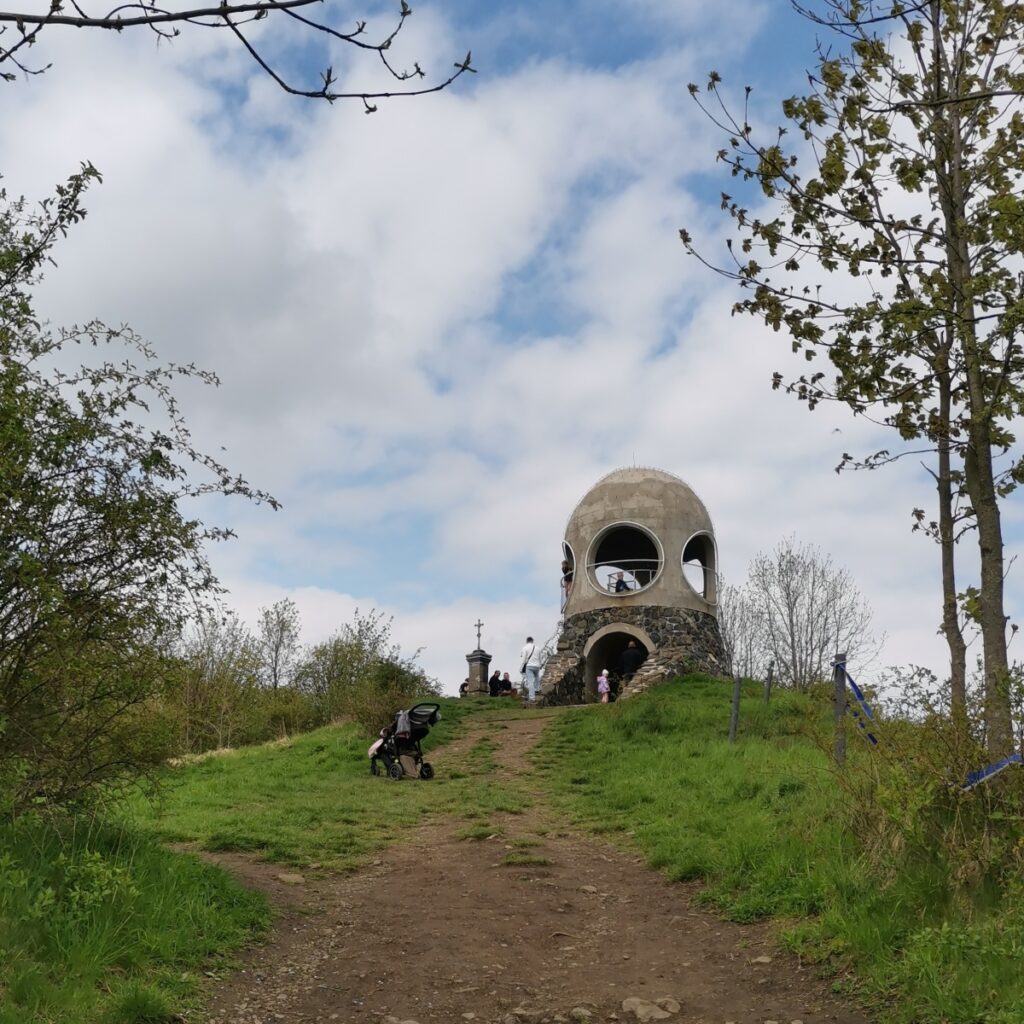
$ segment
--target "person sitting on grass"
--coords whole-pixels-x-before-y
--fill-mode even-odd
[[[505,696],[517,696],[518,692],[513,683],[508,672],[505,672],[501,680],[501,684],[500,695]]]
[[[501,675],[499,670],[495,670],[495,671],[488,681],[488,688],[489,696],[496,697],[501,695]]]

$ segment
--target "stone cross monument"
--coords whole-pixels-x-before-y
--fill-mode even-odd
[[[468,694],[488,694],[489,665],[493,657],[483,650],[481,644],[481,631],[484,624],[479,620],[474,624],[477,632],[477,647],[466,656],[468,667]]]

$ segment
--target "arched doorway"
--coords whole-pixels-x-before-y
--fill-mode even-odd
[[[638,627],[623,623],[614,623],[597,630],[588,641],[584,649],[584,696],[587,703],[597,700],[596,687],[597,676],[606,667],[613,676],[613,693],[617,691],[620,681],[618,675],[621,658],[631,640],[635,642],[646,658],[656,648],[648,633]]]

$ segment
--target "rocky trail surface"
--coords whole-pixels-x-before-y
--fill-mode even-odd
[[[690,1024],[867,1024],[863,1014],[838,1004],[812,972],[776,948],[767,925],[736,925],[717,918],[694,902],[692,887],[668,882],[630,853],[575,831],[536,795],[523,814],[502,814],[492,836],[476,843],[457,836],[465,821],[447,820],[420,827],[356,874],[315,879],[231,854],[214,859],[268,894],[282,912],[266,944],[248,951],[239,970],[213,988],[205,1021],[211,1024],[318,1024],[335,1021],[374,1024],[548,1024],[660,1020]],[[529,753],[547,722],[539,717],[510,719],[505,728],[491,732],[503,778],[511,786],[529,786]],[[478,738],[471,733],[431,755],[439,774]]]

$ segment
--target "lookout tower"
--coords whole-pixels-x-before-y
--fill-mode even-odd
[[[582,498],[568,519],[563,542],[563,622],[556,649],[545,666],[541,691],[548,703],[564,703],[595,699],[597,675],[605,668],[621,677],[622,697],[684,671],[720,672],[724,661],[717,617],[717,551],[710,515],[693,490],[679,478],[655,468],[625,468],[606,475]],[[630,642],[647,658],[632,676],[623,656]]]

